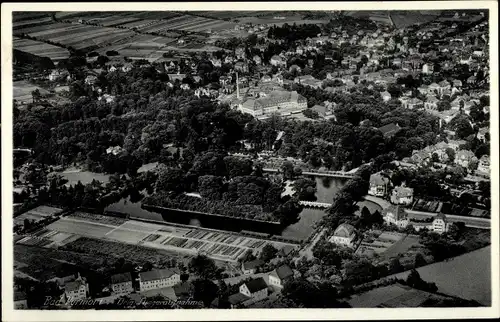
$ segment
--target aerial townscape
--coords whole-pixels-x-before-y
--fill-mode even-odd
[[[112,310],[144,309],[491,307],[490,85],[489,10],[475,10],[383,11],[132,11],[13,12],[13,209],[14,309],[82,309]]]

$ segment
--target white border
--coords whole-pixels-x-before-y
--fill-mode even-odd
[[[7,3],[2,4],[1,20],[2,30],[2,151],[2,224],[3,229],[2,242],[2,321],[109,321],[132,320],[140,321],[167,320],[183,321],[188,320],[212,321],[219,320],[289,320],[350,319],[354,320],[367,319],[381,320],[408,319],[454,318],[458,319],[499,317],[499,234],[499,193],[498,179],[499,175],[498,72],[498,6],[496,1],[410,1],[406,2],[352,2],[348,3],[322,2],[279,2],[203,3],[199,2],[185,3]],[[246,309],[236,310],[175,310],[89,311],[13,311],[13,291],[12,224],[12,120],[12,50],[11,15],[12,11],[99,11],[208,10],[340,10],[431,10],[434,9],[490,9],[490,107],[491,118],[490,125],[491,136],[492,220],[492,254],[491,258],[492,286],[492,308],[455,308],[411,309],[407,308],[389,309]]]

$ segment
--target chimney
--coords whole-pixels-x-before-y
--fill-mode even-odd
[[[238,72],[236,72],[236,83],[237,99],[239,99],[240,98],[239,93],[239,81]]]

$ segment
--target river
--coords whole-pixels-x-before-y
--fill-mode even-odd
[[[320,221],[325,214],[324,209],[314,209],[306,208],[300,213],[300,218],[298,222],[285,228],[281,235],[285,237],[300,239],[305,239],[311,234],[314,229],[314,224]],[[106,210],[126,213],[132,216],[152,220],[164,221],[165,216],[158,213],[145,210],[141,208],[141,202],[131,203],[128,197],[107,207]],[[316,177],[315,179],[317,186],[316,196],[318,201],[331,203],[335,194],[340,190],[345,183],[347,179],[327,178],[327,180]],[[200,223],[193,219],[192,223],[190,224],[199,225]]]

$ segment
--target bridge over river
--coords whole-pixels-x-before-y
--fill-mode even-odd
[[[351,172],[333,171],[323,171],[319,172],[311,171],[303,171],[302,174],[304,175],[320,177],[342,178],[344,178],[348,179],[352,178],[356,175],[355,174]],[[282,172],[278,169],[270,168],[264,168],[263,171],[266,172],[274,173],[278,173]]]

